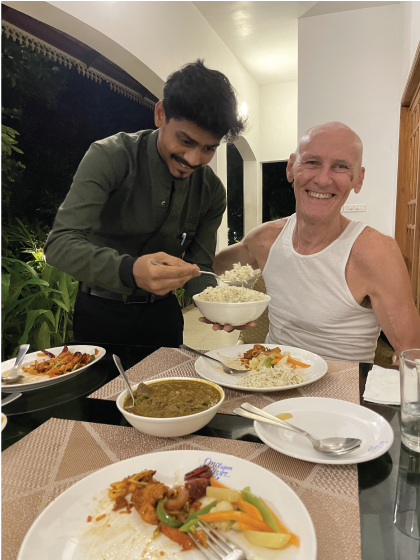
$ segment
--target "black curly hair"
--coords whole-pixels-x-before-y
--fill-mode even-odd
[[[235,90],[226,76],[221,72],[207,68],[202,60],[198,59],[194,62],[186,65],[169,76],[165,84],[163,92],[163,104],[166,120],[175,119],[185,119],[193,122],[198,126],[211,133],[216,137],[232,143],[245,129],[246,120],[239,116],[237,100]]]

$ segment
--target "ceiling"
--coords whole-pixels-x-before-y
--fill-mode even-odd
[[[198,1],[193,3],[219,36],[258,84],[264,85],[298,80],[298,19],[357,9],[375,8],[400,2],[369,1],[365,2],[351,1],[323,1],[319,2],[299,1]]]

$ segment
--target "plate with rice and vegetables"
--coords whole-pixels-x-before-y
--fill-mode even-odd
[[[286,390],[300,387],[317,381],[327,373],[328,367],[324,359],[317,355],[306,350],[288,346],[268,344],[250,344],[232,346],[210,351],[205,353],[211,357],[221,361],[228,367],[244,370],[244,375],[234,375],[226,374],[221,367],[214,362],[203,357],[198,358],[195,364],[196,372],[203,378],[228,388],[257,392],[269,392]]]

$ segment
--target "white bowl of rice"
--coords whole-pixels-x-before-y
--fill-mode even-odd
[[[193,296],[194,303],[205,318],[214,323],[225,325],[239,326],[254,321],[260,317],[267,307],[271,297],[261,292],[242,287],[232,286],[225,286],[209,287],[199,294]]]

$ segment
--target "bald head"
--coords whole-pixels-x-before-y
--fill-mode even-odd
[[[310,145],[311,141],[315,139],[322,142],[343,145],[348,152],[350,157],[351,155],[360,167],[362,163],[363,147],[361,139],[352,129],[340,122],[331,122],[315,126],[306,131],[300,140],[295,153],[298,158]]]

